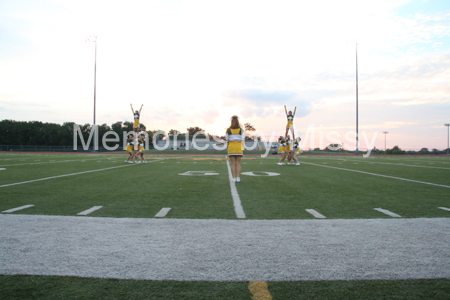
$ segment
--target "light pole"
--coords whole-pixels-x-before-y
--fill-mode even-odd
[[[386,151],[386,134],[389,132],[387,131],[382,132],[385,134],[385,153]]]
[[[358,136],[358,65],[357,46],[358,44],[356,40],[355,44],[356,52],[356,154],[358,154],[359,137]]]
[[[447,132],[448,130],[447,135],[447,155],[449,155],[449,129],[450,123],[447,123],[443,125],[447,126]]]
[[[93,149],[94,151],[98,150],[97,148],[98,144],[97,142],[98,136],[97,138],[96,121],[96,67],[97,47],[97,36],[89,36],[85,38],[87,42],[91,42],[91,41],[95,43],[95,54],[94,73],[94,104],[93,117],[94,137],[94,145]]]

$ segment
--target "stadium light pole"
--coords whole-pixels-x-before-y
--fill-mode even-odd
[[[387,131],[382,132],[385,134],[385,153],[386,151],[386,134],[389,132]]]
[[[443,125],[447,126],[447,155],[448,155],[450,154],[449,151],[449,129],[450,123],[447,123]]]
[[[96,68],[97,48],[97,36],[89,36],[85,38],[87,42],[91,42],[91,41],[95,43],[95,54],[94,73],[94,103],[93,116],[94,136],[94,145],[93,149],[94,151],[98,150],[96,149],[97,133],[98,135],[96,128]]]
[[[358,43],[356,40],[355,44],[356,54],[356,154],[358,154],[359,139],[358,134],[359,133],[358,126],[358,54],[357,49]]]

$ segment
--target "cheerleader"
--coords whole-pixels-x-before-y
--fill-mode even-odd
[[[287,122],[285,136],[286,139],[289,131],[290,130],[291,130],[293,137],[294,141],[295,139],[294,130],[293,126],[293,122],[296,110],[296,106],[293,114],[292,111],[287,112],[286,105],[284,106],[287,119]]]
[[[133,160],[134,154],[134,149],[133,151],[134,145],[134,141],[131,134],[127,136],[127,143],[126,150],[129,155],[129,156],[125,162],[128,163],[133,163],[132,158]]]
[[[240,182],[241,163],[241,159],[243,155],[245,135],[244,131],[239,122],[238,116],[234,115],[231,119],[231,123],[230,127],[226,131],[225,141],[227,142],[228,156],[230,160],[232,177],[234,182]]]
[[[139,146],[139,152],[138,154],[140,155],[142,163],[147,163],[147,162],[144,157],[145,151],[144,144],[145,136],[142,134],[140,137],[139,142],[138,140]]]
[[[290,135],[287,135],[285,142],[286,148],[286,156],[288,160],[287,165],[289,165],[291,164],[292,154],[293,143],[291,139],[290,140]]]
[[[299,139],[295,141],[293,147],[294,148],[293,155],[292,157],[295,163],[295,165],[300,165],[300,164],[297,158],[297,155],[300,155],[301,151],[299,144],[299,142],[301,139],[302,138],[297,138]]]
[[[278,150],[278,154],[281,154],[281,157],[279,163],[278,161],[278,165],[285,165],[284,162],[284,161],[286,157],[286,142],[285,140],[281,135],[278,140],[279,147]]]
[[[139,111],[138,110],[134,111],[132,104],[130,104],[132,112],[134,116],[133,130],[136,132],[139,132],[140,130],[140,120],[139,122],[141,112],[143,105],[142,103],[141,107]]]

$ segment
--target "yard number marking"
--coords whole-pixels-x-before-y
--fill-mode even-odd
[[[245,172],[241,173],[242,175],[255,176],[279,176],[280,174],[281,173],[271,172],[257,171],[257,173],[256,173],[253,171],[249,172]]]
[[[219,175],[219,173],[217,173],[214,171],[188,171],[184,173],[179,173],[178,175],[195,176],[204,176],[215,175]]]

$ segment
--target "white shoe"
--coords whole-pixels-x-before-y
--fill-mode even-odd
[[[127,163],[131,163],[132,164],[134,162],[130,161],[126,161]]]
[[[290,161],[289,163],[288,161],[287,165],[291,165]]]
[[[279,162],[278,165],[286,165],[283,163]]]
[[[294,164],[296,165],[300,165],[299,161],[298,163]]]
[[[233,177],[232,182],[236,182],[236,178],[234,178]]]
[[[240,177],[237,177],[236,180],[236,182],[240,182]]]

